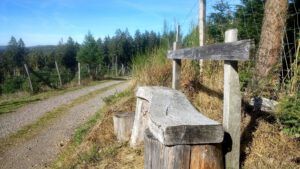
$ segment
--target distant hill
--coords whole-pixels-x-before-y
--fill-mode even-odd
[[[0,46],[0,51],[4,51],[5,50],[7,46]]]
[[[27,47],[29,50],[29,52],[36,51],[41,51],[45,53],[46,54],[50,54],[48,53],[54,52],[57,47],[57,45],[40,45],[36,46]]]
[[[54,52],[57,47],[56,45],[36,45],[38,46],[33,46],[27,47],[28,51],[30,52],[37,51],[41,51],[45,53],[46,54],[50,54],[48,53]],[[3,53],[4,53],[4,52],[7,47],[8,46],[0,46],[0,54]]]

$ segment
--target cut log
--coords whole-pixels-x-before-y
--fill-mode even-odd
[[[150,102],[148,126],[151,132],[159,141],[165,145],[195,144],[218,143],[222,143],[224,133],[223,128],[221,124],[204,116],[195,109],[184,95],[180,92],[173,89],[162,87],[140,87],[137,92],[137,97],[142,98]]]
[[[220,144],[204,145],[183,145],[165,146],[155,138],[152,134],[148,128],[145,132],[145,136],[144,140],[145,142],[144,149],[145,147],[144,166],[145,169],[220,169],[224,168],[223,158]]]
[[[128,141],[131,135],[132,128],[134,119],[134,113],[127,113],[121,112],[123,113],[116,113],[113,115],[114,131],[114,132],[117,137],[118,141]]]

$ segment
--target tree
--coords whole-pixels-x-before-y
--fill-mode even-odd
[[[90,32],[88,32],[88,33],[85,37],[85,39],[77,55],[77,61],[88,65],[90,69],[90,78],[94,80],[95,78],[96,80],[96,67],[103,62],[103,56],[101,56],[101,53],[99,49],[96,41]]]
[[[64,46],[64,50],[62,58],[62,63],[66,68],[71,70],[71,71],[74,75],[77,67],[76,54],[77,56],[78,47],[71,37],[69,37],[66,44]]]
[[[5,51],[3,61],[7,71],[9,75],[15,75],[16,73],[16,64],[18,57],[17,59],[18,51],[18,44],[16,38],[12,36],[10,41],[9,42],[6,50]]]
[[[264,0],[241,0],[241,4],[236,6],[237,9],[235,15],[237,26],[237,27],[240,39],[248,39],[250,38],[255,40],[255,44],[258,44],[259,42],[261,31],[263,18],[264,10]]]
[[[234,17],[229,5],[228,2],[225,2],[222,0],[221,1],[214,5],[213,6],[214,12],[211,13],[208,17],[208,24],[207,22],[208,29],[208,33],[209,37],[208,38],[213,42],[222,42],[224,41],[225,33],[226,30],[232,27],[233,23],[233,19]]]
[[[282,49],[282,40],[284,33],[284,29],[285,25],[288,6],[288,0],[277,0],[275,1],[271,0],[267,0],[265,4],[265,9],[262,30],[260,38],[259,46],[256,57],[255,79],[255,83],[258,84],[258,89],[265,89],[268,87],[274,86],[274,80],[277,84],[279,81],[278,66]]]
[[[20,38],[18,42],[18,49],[17,54],[15,59],[15,63],[18,68],[23,68],[23,65],[25,60],[26,52],[27,54],[25,44],[21,38]]]

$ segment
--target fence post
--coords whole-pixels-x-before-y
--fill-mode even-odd
[[[62,87],[62,82],[59,70],[57,62],[55,60],[55,64],[58,76],[60,84],[60,87]]]
[[[78,62],[78,85],[82,84],[81,83],[81,69],[80,62]]]
[[[28,69],[26,64],[24,64],[24,65],[28,78],[31,91],[33,92],[33,88],[30,76]]]
[[[180,84],[181,68],[181,60],[179,59],[173,59],[172,64],[172,88],[174,89],[178,89],[176,90],[180,89]],[[180,26],[178,25],[177,24],[176,36],[176,40],[173,44],[173,50],[176,50],[178,48],[179,34],[180,30]]]
[[[224,93],[223,126],[225,131],[230,136],[232,144],[230,146],[232,150],[225,154],[225,168],[237,169],[239,168],[240,150],[240,132],[241,110],[241,98],[239,78],[238,71],[238,62],[234,61],[224,60]],[[225,32],[225,42],[232,42],[237,41],[237,37],[238,29],[230,29]]]

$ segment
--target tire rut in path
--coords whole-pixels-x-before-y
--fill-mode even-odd
[[[41,131],[38,135],[31,139],[19,144],[12,147],[4,153],[0,155],[0,165],[4,168],[12,168],[16,169],[31,168],[45,168],[50,165],[57,155],[61,149],[61,143],[67,143],[73,134],[75,129],[86,121],[90,117],[98,111],[104,105],[103,98],[116,93],[125,90],[129,85],[129,81],[118,85],[111,89],[98,95],[83,103],[75,106],[69,109],[61,118],[56,121],[51,125]]]
[[[108,81],[110,82],[105,82],[94,86],[88,87],[65,93],[65,94],[60,95],[51,97],[45,100],[40,101],[33,103],[30,104],[20,108],[14,112],[4,114],[0,115],[0,139],[8,136],[16,132],[25,126],[32,123],[38,119],[46,113],[62,105],[69,103],[73,100],[79,97],[100,89],[116,84],[122,82],[120,81]]]

